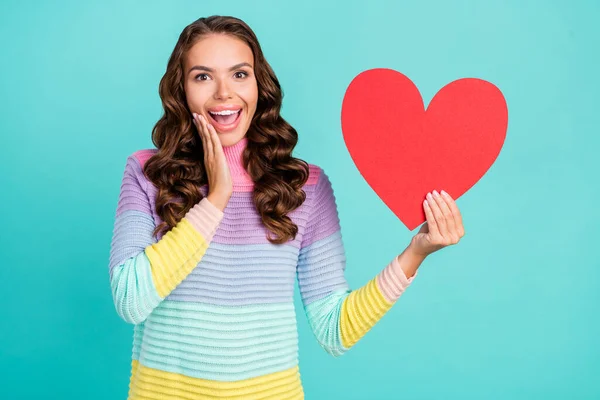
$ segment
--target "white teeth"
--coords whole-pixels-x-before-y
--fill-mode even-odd
[[[222,110],[224,111],[215,112],[209,111],[209,113],[216,115],[230,115],[238,113],[240,110],[235,111],[231,110]]]

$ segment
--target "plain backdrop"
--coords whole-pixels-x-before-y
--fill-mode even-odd
[[[336,360],[321,349],[310,331],[296,290],[300,345],[299,364],[307,399],[600,399],[600,298],[598,152],[599,94],[600,3],[591,0],[415,1],[177,1],[2,1],[0,8],[0,179],[2,220],[0,271],[3,300],[0,333],[0,380],[3,399],[125,399],[128,391],[133,327],[118,318],[112,302],[108,273],[108,257],[119,190],[127,155],[151,146],[150,131],[162,113],[157,87],[181,30],[197,18],[214,14],[239,16],[253,28],[284,89],[283,117],[297,129],[300,139],[294,155],[322,167],[330,177],[336,195],[348,260],[346,276],[352,288],[363,286],[408,245],[412,235],[370,188],[354,165],[345,146],[340,125],[341,102],[348,83],[363,70],[380,67],[397,69],[415,82],[427,104],[440,87],[461,77],[478,77],[494,83],[504,92],[509,111],[508,133],[503,150],[487,174],[457,202],[463,214],[467,234],[458,245],[440,251],[424,261],[417,278],[389,313],[349,352]],[[378,132],[364,132],[376,141]]]

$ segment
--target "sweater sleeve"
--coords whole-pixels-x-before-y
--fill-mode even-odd
[[[192,207],[180,221],[158,241],[153,236],[155,224],[146,188],[147,180],[143,179],[142,166],[134,154],[127,158],[118,201],[110,250],[109,267],[109,275],[113,301],[119,316],[127,322],[137,324],[142,323],[159,304],[199,263],[207,249],[223,216],[223,212],[208,201],[206,197]]]
[[[409,280],[401,271],[400,275],[394,271],[400,271],[397,256],[376,276],[359,289],[351,290],[344,275],[346,260],[335,196],[328,176],[321,170],[312,198],[306,229],[302,239],[297,268],[298,284],[305,312],[310,326],[319,344],[332,356],[337,357],[343,354],[363,337],[382,317],[392,306],[417,275],[415,274]]]

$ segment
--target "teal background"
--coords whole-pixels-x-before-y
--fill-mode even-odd
[[[199,17],[215,14],[240,16],[253,28],[285,91],[282,114],[300,133],[296,156],[325,168],[335,189],[348,261],[346,276],[353,288],[361,287],[407,246],[413,236],[361,178],[345,147],[340,126],[340,109],[344,91],[355,75],[368,68],[389,67],[408,75],[419,88],[427,104],[439,88],[460,77],[477,77],[491,81],[503,91],[509,107],[509,126],[504,148],[489,172],[458,201],[468,232],[459,244],[435,253],[422,263],[418,278],[386,316],[347,354],[335,360],[316,344],[296,296],[300,335],[300,367],[307,399],[600,399],[600,275],[597,249],[600,223],[597,156],[600,29],[597,24],[600,6],[596,1],[382,1],[212,2],[184,1],[22,2],[5,0],[0,7],[0,44],[2,233],[0,279],[4,303],[0,333],[0,377],[3,399],[123,399],[127,396],[133,328],[118,317],[112,302],[108,277],[108,256],[118,195],[126,157],[136,150],[151,147],[150,131],[162,112],[157,86],[181,29]]]

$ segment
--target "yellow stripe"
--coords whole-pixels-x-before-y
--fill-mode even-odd
[[[226,399],[237,400],[258,398],[271,400],[288,399],[303,400],[304,396],[298,366],[290,369],[258,377],[232,382],[208,380],[190,377],[180,374],[162,371],[144,366],[137,360],[132,360],[132,368],[130,380],[129,400],[152,399],[158,400],[183,399]]]
[[[192,225],[186,218],[182,218],[177,225],[164,235],[160,241],[146,247],[145,252],[150,261],[152,272],[152,277],[158,293],[160,297],[164,298],[188,275],[201,259],[205,252],[208,246],[204,238]]]
[[[343,346],[348,349],[364,336],[387,311],[392,307],[393,303],[389,303],[383,295],[376,282],[375,277],[364,286],[357,290],[352,291],[346,298],[342,304],[342,308],[340,324],[341,337]]]

